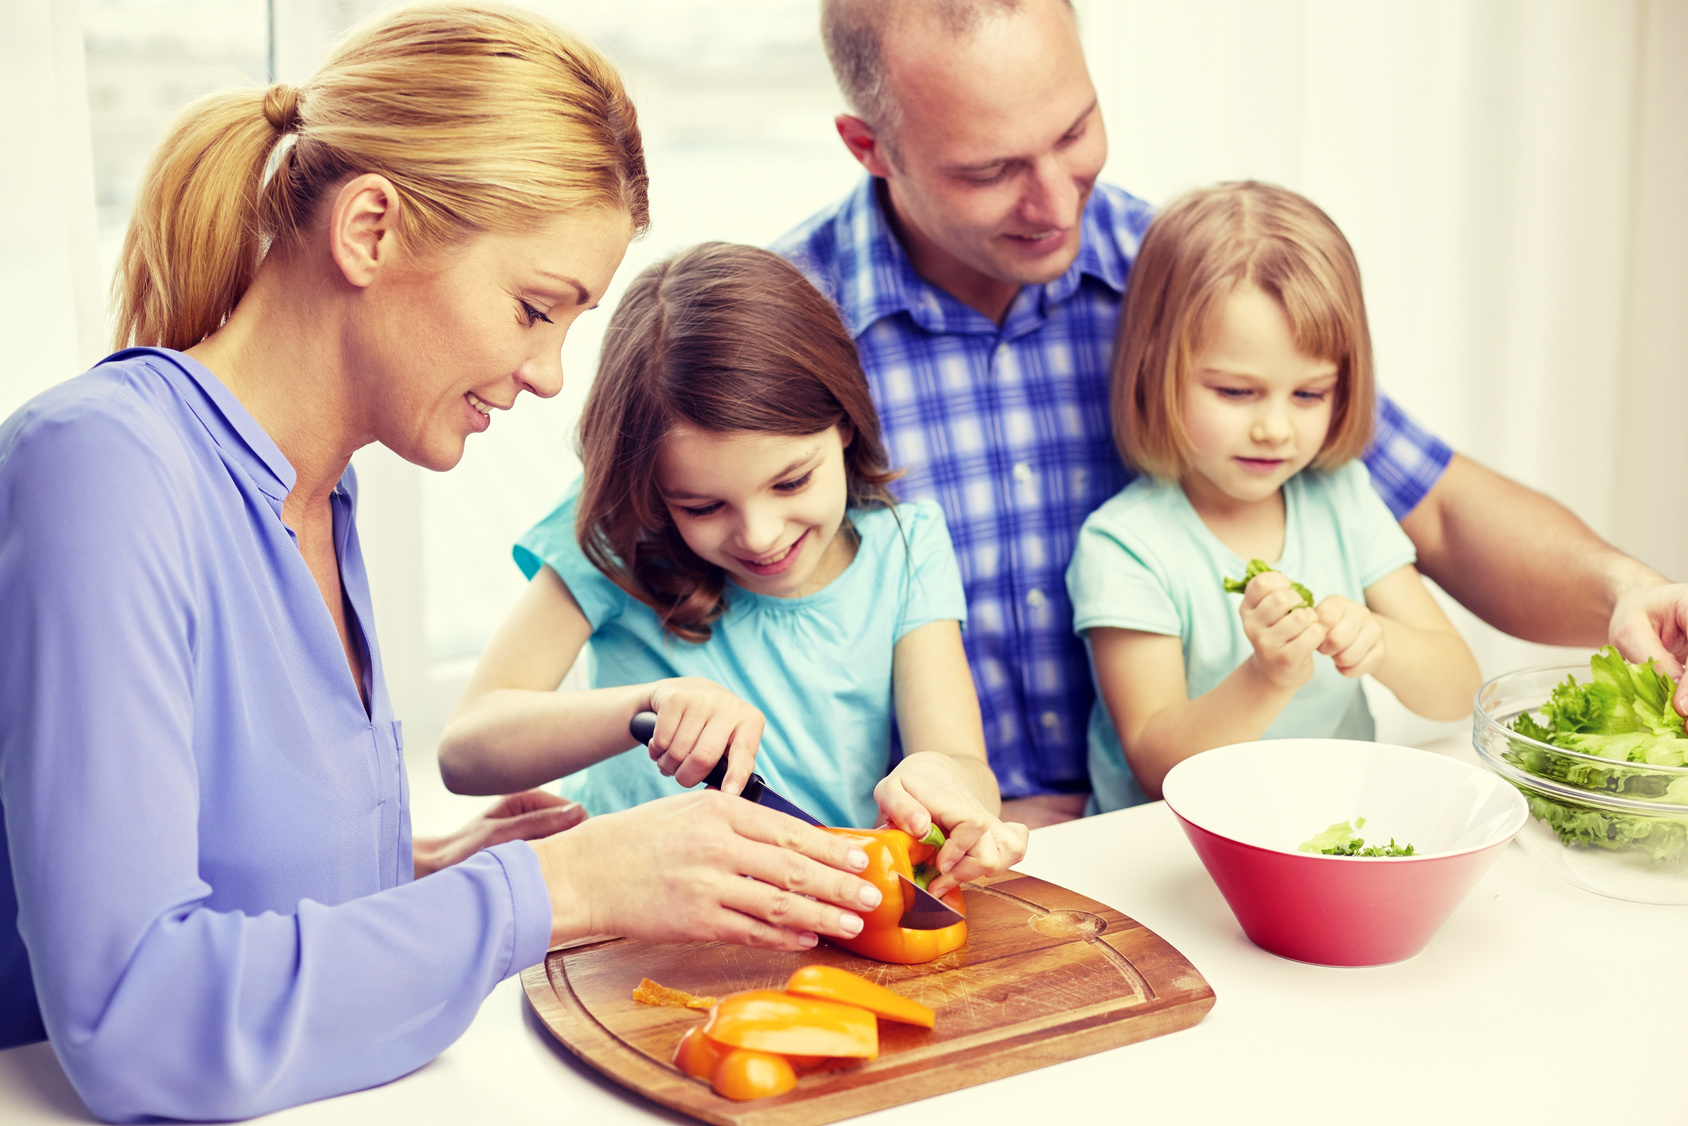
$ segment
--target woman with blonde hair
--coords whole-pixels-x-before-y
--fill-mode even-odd
[[[0,430],[0,1048],[48,1035],[74,1086],[101,1118],[239,1118],[380,1083],[419,1067],[461,1034],[492,987],[567,938],[604,931],[657,940],[717,939],[793,949],[856,933],[878,893],[851,874],[867,864],[844,840],[737,799],[692,793],[579,824],[579,808],[548,795],[515,795],[457,837],[412,842],[399,730],[387,698],[356,530],[352,451],[372,441],[440,471],[523,392],[556,394],[564,332],[603,295],[631,237],[647,225],[645,169],[634,112],[613,69],[589,46],[534,15],[497,7],[435,6],[387,13],[351,34],[305,86],[213,95],[187,110],[154,158],[136,208],[117,283],[119,353],[26,404]]]

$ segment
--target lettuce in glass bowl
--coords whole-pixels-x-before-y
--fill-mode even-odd
[[[1474,744],[1482,763],[1520,790],[1529,804],[1532,821],[1518,837],[1525,850],[1571,884],[1612,897],[1651,903],[1688,904],[1688,732],[1670,704],[1674,684],[1649,663],[1631,666],[1609,647],[1595,654],[1589,665],[1527,669],[1490,680],[1479,692],[1474,713]]]

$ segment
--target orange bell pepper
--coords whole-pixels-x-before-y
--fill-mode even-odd
[[[702,1034],[701,1026],[694,1026],[685,1032],[676,1047],[673,1062],[677,1069],[689,1076],[709,1082],[721,1060],[731,1049]]]
[[[786,985],[786,992],[855,1005],[866,1009],[885,1019],[931,1029],[935,1026],[935,1014],[932,1009],[850,972],[827,965],[808,965],[800,968],[792,974]]]
[[[731,1049],[721,1060],[711,1078],[712,1087],[717,1094],[733,1100],[747,1100],[781,1094],[793,1088],[798,1080],[791,1064],[783,1055],[743,1049]]]
[[[726,995],[715,1005],[701,1029],[702,1035],[723,1045],[783,1055],[873,1059],[878,1055],[877,1021],[873,1013],[856,1006],[798,996],[775,990],[753,990]]]
[[[966,924],[964,920],[939,930],[923,931],[900,927],[900,920],[904,910],[904,891],[897,875],[907,876],[923,888],[936,874],[929,863],[943,844],[943,833],[934,825],[926,838],[917,841],[907,833],[894,828],[867,830],[834,827],[827,830],[851,840],[869,856],[869,865],[860,875],[881,890],[882,904],[863,916],[864,930],[852,939],[828,938],[832,942],[856,954],[890,963],[913,964],[928,962],[963,946],[966,940]],[[943,897],[944,903],[964,914],[964,900],[959,887]]]

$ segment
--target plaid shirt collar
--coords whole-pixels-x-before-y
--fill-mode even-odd
[[[838,305],[854,336],[859,336],[880,319],[905,312],[923,330],[935,334],[988,334],[1013,339],[1038,329],[1046,319],[1049,309],[1067,300],[1078,290],[1085,276],[1095,278],[1118,294],[1123,292],[1130,266],[1116,240],[1107,236],[1098,195],[1092,192],[1081,222],[1080,250],[1073,264],[1060,277],[1041,285],[1025,287],[1016,298],[1001,326],[918,275],[891,227],[877,178],[869,176],[847,197],[839,209],[835,221],[854,236],[838,238]]]

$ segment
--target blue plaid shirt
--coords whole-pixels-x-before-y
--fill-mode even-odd
[[[1108,401],[1111,346],[1127,274],[1153,213],[1148,204],[1111,185],[1097,183],[1085,211],[1078,257],[1061,278],[1021,289],[1000,325],[917,275],[887,222],[872,178],[836,206],[812,218],[774,245],[836,304],[857,345],[880,416],[890,462],[908,472],[895,486],[902,499],[937,499],[947,516],[970,609],[964,640],[980,699],[990,760],[1006,797],[1088,790],[1086,727],[1094,690],[1084,645],[1074,634],[1064,575],[1083,519],[1132,479],[1112,441]],[[1453,452],[1380,395],[1377,434],[1365,457],[1375,485],[1398,518],[1411,510],[1441,475]]]

